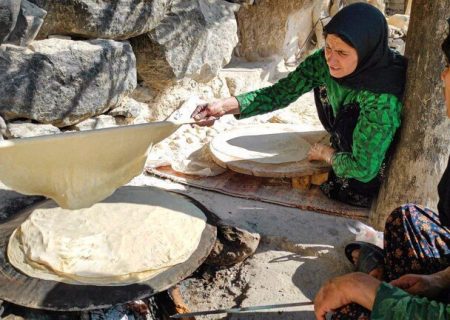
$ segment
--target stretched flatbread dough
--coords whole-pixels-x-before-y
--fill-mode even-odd
[[[171,266],[181,263],[187,260],[197,247],[206,224],[206,217],[200,209],[181,196],[154,188],[142,187],[125,187],[117,190],[112,196],[89,208],[71,211],[59,208],[52,202],[34,211],[24,223],[14,231],[10,239],[7,252],[10,263],[29,276],[44,279],[76,284],[111,285],[123,285],[146,280]]]
[[[258,163],[273,164],[277,164],[300,161],[306,158],[311,145],[306,140],[302,138],[297,126],[281,124],[264,124],[262,125],[252,125],[241,127],[237,127],[218,135],[211,141],[210,150],[215,157],[224,163],[239,161],[252,161]]]
[[[130,181],[134,177],[140,174],[144,166],[149,147],[172,134],[181,125],[173,122],[160,122],[62,134],[12,140],[0,141],[0,180],[9,187],[21,193],[29,195],[43,195],[56,201],[62,208],[75,209],[88,207],[112,194],[114,190]]]

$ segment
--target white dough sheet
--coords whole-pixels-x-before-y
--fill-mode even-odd
[[[0,146],[0,181],[17,192],[28,195],[41,195],[52,199],[61,207],[65,209],[77,209],[89,207],[111,195],[117,188],[125,184],[142,172],[147,156],[150,147],[168,137],[180,127],[181,123],[167,121],[94,130],[1,141]]]

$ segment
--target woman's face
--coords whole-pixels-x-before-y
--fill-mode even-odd
[[[441,74],[441,78],[443,82],[445,102],[447,110],[447,115],[450,119],[450,73],[449,69],[450,69],[449,65],[447,65]]]
[[[337,78],[341,78],[351,74],[356,68],[358,64],[358,58],[357,51],[352,47],[346,43],[340,38],[336,35],[332,34],[328,34],[326,38],[325,55],[326,61],[328,65],[330,73],[333,77]]]

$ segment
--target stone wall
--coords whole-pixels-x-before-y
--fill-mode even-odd
[[[9,139],[38,135],[63,131],[91,129],[101,126],[110,126],[162,119],[151,119],[151,112],[129,97],[137,85],[138,77],[151,89],[154,96],[187,78],[200,82],[210,82],[230,60],[237,41],[237,25],[234,14],[240,6],[221,0],[113,0],[67,0],[63,2],[50,0],[0,0],[0,116],[5,123],[2,137]]]
[[[389,14],[401,14],[405,13],[406,6],[407,2],[406,0],[387,0],[387,7],[386,9]]]
[[[0,45],[0,72],[0,114],[6,121],[10,132],[20,132],[12,122],[21,122],[26,131],[38,123],[54,126],[48,131],[90,128],[92,124],[84,122],[89,118],[102,125],[127,124],[152,120],[163,120],[193,94],[211,100],[258,88],[283,77],[307,55],[324,44],[321,19],[336,12],[342,5],[363,1],[384,10],[384,0],[235,0],[231,1],[215,0],[113,0],[65,0],[63,5],[57,0],[0,0]],[[390,19],[393,46],[403,51],[408,17],[397,17]],[[405,1],[390,0],[387,9],[404,7]],[[20,134],[9,134],[6,138],[20,137]],[[142,104],[127,97],[136,97]],[[221,72],[225,66],[228,72]]]
[[[239,35],[239,45],[236,51],[237,55],[251,61],[262,60],[274,55],[283,55],[287,61],[298,48],[298,44],[304,42],[309,34],[313,26],[313,10],[316,5],[322,7],[322,1],[304,0],[295,1],[285,0],[262,0],[257,2],[258,5],[242,7],[236,15],[238,23]]]

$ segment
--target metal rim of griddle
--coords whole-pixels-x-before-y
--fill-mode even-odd
[[[216,227],[211,224],[215,216],[199,202],[185,195],[173,192],[165,191],[175,195],[182,196],[203,211],[207,217],[207,223],[201,237],[199,245],[189,259],[183,263],[174,266],[147,281],[123,286],[109,286],[75,285],[29,277],[16,269],[8,262],[6,251],[8,242],[11,234],[28,216],[32,211],[51,200],[45,200],[16,213],[10,216],[7,220],[0,222],[0,299],[24,307],[54,311],[80,311],[105,308],[135,300],[142,299],[163,291],[178,283],[193,273],[206,259],[213,247],[216,239]]]

